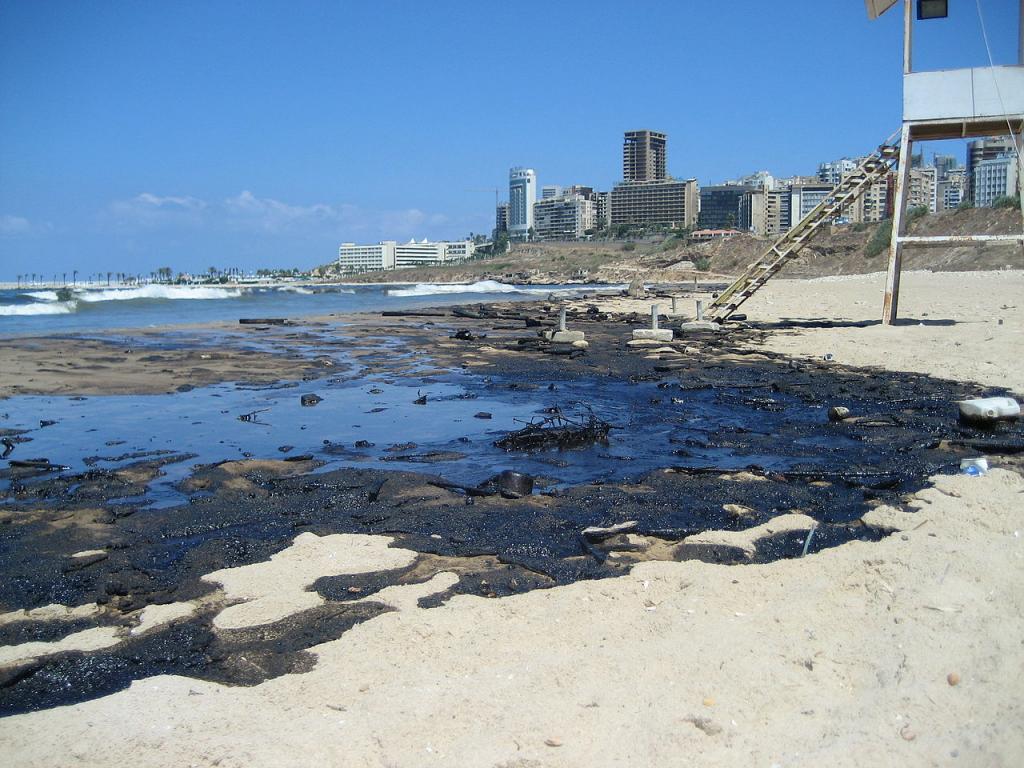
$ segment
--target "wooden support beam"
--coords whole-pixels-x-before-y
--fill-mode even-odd
[[[883,306],[882,323],[888,325],[893,324],[897,318],[903,243],[899,240],[905,235],[906,221],[906,206],[909,189],[909,180],[912,161],[912,143],[910,139],[910,126],[905,123],[902,128],[899,161],[895,192],[895,200],[887,277]]]
[[[905,244],[926,245],[967,243],[978,242],[993,243],[1006,242],[1010,243],[1024,241],[1024,234],[1014,234],[1012,235],[954,235],[932,236],[902,236],[897,238],[900,243]]]
[[[913,0],[904,0],[904,74],[908,75],[912,73],[912,50],[913,28]]]

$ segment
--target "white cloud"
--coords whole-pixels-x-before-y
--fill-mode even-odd
[[[236,231],[297,237],[329,237],[339,240],[407,239],[411,237],[453,237],[464,235],[457,222],[443,214],[426,212],[418,209],[367,209],[347,203],[299,205],[257,196],[247,189],[237,195],[218,201],[207,201],[189,196],[161,196],[145,192],[127,200],[113,201],[101,215],[102,222],[123,230],[160,228],[164,227]]]
[[[275,233],[294,225],[305,226],[335,222],[340,218],[340,210],[326,204],[319,203],[308,206],[293,205],[269,198],[258,198],[249,191],[244,189],[238,196],[226,199],[223,203],[224,209],[234,223]]]
[[[146,191],[130,199],[115,201],[110,204],[100,217],[105,221],[112,223],[119,228],[150,228],[168,224],[202,224],[203,213],[207,206],[205,202],[194,197],[158,196]]]
[[[28,219],[18,216],[5,214],[0,216],[0,234],[7,235],[11,235],[26,234],[32,231],[32,226]]]

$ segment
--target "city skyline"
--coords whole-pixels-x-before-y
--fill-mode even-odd
[[[646,126],[672,136],[667,173],[707,184],[769,168],[779,176],[813,172],[819,161],[868,152],[898,125],[900,112],[900,27],[897,13],[869,23],[861,2],[741,4],[739,10],[657,3],[636,15],[614,3],[560,4],[524,3],[513,11],[454,2],[440,9],[375,10],[349,3],[180,3],[172,7],[113,2],[87,8],[75,3],[2,3],[0,7],[0,255],[5,279],[34,268],[116,270],[131,262],[147,272],[161,265],[202,272],[211,264],[245,264],[251,267],[326,264],[342,241],[459,237],[493,228],[493,188],[503,188],[511,165],[534,167],[539,183],[586,184],[609,190],[621,177],[622,132]],[[983,64],[987,61],[973,4],[953,4],[949,21],[924,26],[914,51],[920,67]],[[518,90],[494,87],[508,67],[507,52],[525,47],[538,55],[524,60],[524,74],[555,65],[590,66],[591,78],[571,93],[555,84]],[[983,3],[995,62],[1015,60],[1016,2]],[[763,60],[800,64],[781,83]],[[937,145],[934,151],[962,156],[962,149]],[[441,52],[435,41],[459,39]]]

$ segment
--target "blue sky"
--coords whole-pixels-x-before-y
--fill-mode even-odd
[[[200,1],[151,2],[0,0],[0,279],[26,272],[200,270],[210,267],[310,266],[331,260],[341,240],[451,238],[492,228],[495,186],[507,198],[507,172],[513,164],[536,168],[540,184],[589,184],[607,190],[620,176],[622,131],[647,127],[668,133],[669,172],[709,183],[767,168],[777,175],[813,173],[819,161],[867,152],[899,126],[901,105],[901,29],[898,9],[870,23],[859,0],[813,0],[705,2],[498,2]],[[917,67],[981,65],[987,61],[974,0],[951,0],[951,19],[918,25]],[[1016,0],[981,0],[996,63],[1016,62]]]

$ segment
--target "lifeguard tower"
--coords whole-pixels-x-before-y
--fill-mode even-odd
[[[910,244],[926,245],[1009,240],[1024,243],[1024,225],[1021,234],[912,237],[906,235],[906,215],[913,142],[919,141],[1011,136],[1015,145],[1019,179],[1024,178],[1024,164],[1021,159],[1024,128],[1024,0],[1019,3],[1018,61],[1016,65],[915,72],[913,68],[913,36],[916,4],[917,21],[948,18],[948,0],[904,0],[903,115],[893,211],[893,223],[882,322],[892,324],[897,316],[903,247]],[[899,0],[866,0],[868,16],[874,20],[897,4]]]
[[[1024,163],[1021,159],[1024,128],[1024,0],[1019,0],[1018,30],[1018,60],[1015,65],[914,72],[912,64],[914,22],[948,17],[948,0],[903,0],[904,24],[904,105],[901,131],[891,137],[840,182],[819,205],[772,244],[746,271],[711,303],[705,317],[722,322],[793,258],[810,240],[872,185],[886,178],[896,168],[891,241],[882,322],[891,325],[897,318],[902,253],[905,246],[956,243],[1006,241],[1024,244],[1024,220],[1021,235],[906,236],[906,214],[913,145],[915,141],[1011,136],[1014,142],[1019,179],[1024,180]],[[869,18],[874,20],[898,4],[900,0],[864,0]]]

